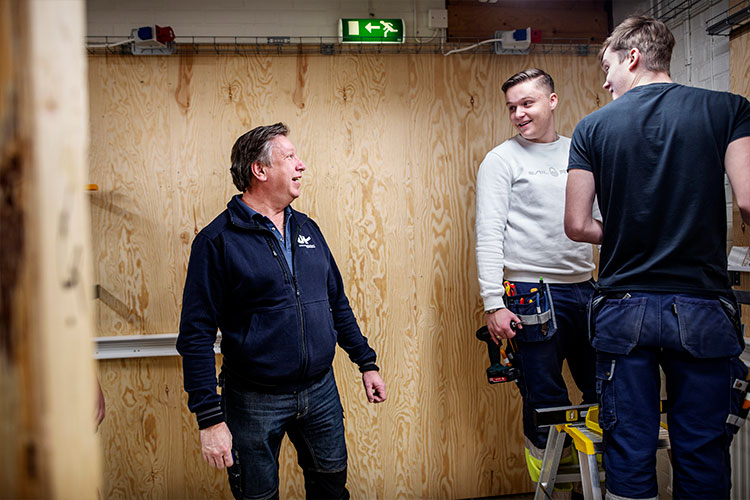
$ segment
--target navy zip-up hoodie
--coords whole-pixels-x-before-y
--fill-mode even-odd
[[[230,200],[225,210],[197,235],[192,245],[184,291],[177,350],[182,356],[185,389],[188,393],[188,407],[196,414],[200,429],[224,421],[216,380],[214,344],[218,328],[222,332],[221,349],[224,358],[222,372],[234,383],[264,392],[288,393],[305,388],[323,376],[331,367],[337,342],[362,369],[376,369],[376,354],[360,331],[346,296],[339,270],[317,224],[303,213],[293,210],[289,219],[292,241],[293,273],[289,268],[278,241],[268,228],[250,216],[238,195]]]

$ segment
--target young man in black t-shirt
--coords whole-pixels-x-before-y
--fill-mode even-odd
[[[622,22],[604,43],[599,59],[606,74],[604,88],[612,94],[613,102],[581,120],[572,137],[566,197],[565,228],[570,239],[601,244],[598,296],[592,300],[592,343],[597,352],[598,391],[608,498],[656,498],[658,491],[655,470],[661,384],[659,366],[665,372],[674,477],[674,497],[728,498],[731,480],[728,448],[739,421],[733,419],[746,390],[747,368],[738,358],[745,345],[739,328],[739,310],[728,280],[726,267],[724,173],[729,177],[744,221],[750,224],[750,103],[741,96],[673,84],[668,69],[675,38],[661,21],[637,15]],[[591,206],[596,194],[603,218],[601,223],[591,218]]]

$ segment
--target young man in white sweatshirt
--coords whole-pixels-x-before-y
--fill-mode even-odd
[[[563,359],[567,359],[574,381],[583,394],[583,403],[596,403],[595,354],[587,338],[587,305],[594,290],[592,245],[572,242],[564,233],[565,190],[570,139],[556,134],[553,114],[558,102],[552,78],[540,69],[528,69],[514,75],[503,84],[509,118],[520,133],[490,151],[480,166],[477,179],[476,228],[476,250],[480,291],[483,299],[488,329],[495,343],[512,337],[517,348],[514,365],[521,368],[521,378],[517,383],[523,399],[523,420],[526,459],[532,481],[538,481],[548,430],[534,427],[534,409],[571,405],[562,372]],[[518,314],[533,314],[541,298],[536,295],[536,304],[519,305],[516,300],[504,301],[504,280],[512,283],[515,295],[526,295],[535,288],[542,290],[549,288],[554,318],[544,325],[523,325]],[[520,325],[515,332],[511,327],[512,320]]]

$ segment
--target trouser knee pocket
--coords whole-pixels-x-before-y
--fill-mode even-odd
[[[599,425],[602,429],[609,430],[613,428],[617,421],[616,404],[614,380],[616,364],[616,359],[606,356],[599,355],[596,364],[596,388],[599,405]]]

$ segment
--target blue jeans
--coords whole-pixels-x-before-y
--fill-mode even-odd
[[[626,498],[655,498],[658,493],[656,474],[656,453],[660,415],[659,407],[661,384],[659,365],[666,377],[667,417],[672,452],[673,498],[729,498],[731,480],[729,446],[735,430],[726,425],[727,415],[737,412],[742,394],[731,386],[736,378],[744,380],[748,370],[738,357],[744,346],[738,330],[739,314],[727,313],[736,303],[726,309],[718,299],[680,294],[631,293],[621,298],[608,298],[593,313],[594,335],[592,340],[597,352],[597,389],[600,400],[599,423],[603,430],[604,458],[607,492]]]
[[[574,284],[550,284],[550,288],[556,321],[557,329],[550,323],[545,334],[538,325],[527,325],[517,331],[515,342],[520,352],[516,354],[515,365],[521,367],[521,377],[517,382],[523,401],[523,424],[524,434],[536,448],[545,449],[549,428],[539,428],[534,425],[534,409],[571,405],[562,370],[563,362],[566,358],[575,383],[582,392],[584,403],[596,403],[595,353],[588,340],[587,307],[594,290],[593,280]],[[515,282],[517,295],[525,295],[533,288],[540,287],[538,283]],[[533,314],[533,306],[525,306],[529,311],[519,311],[524,314]],[[518,314],[519,310],[511,307],[512,312]]]
[[[235,498],[256,499],[278,498],[279,479],[278,460],[281,443],[284,435],[288,435],[297,452],[298,462],[305,475],[305,485],[308,498],[348,498],[348,492],[345,487],[347,462],[343,416],[343,412],[332,368],[323,378],[307,389],[290,394],[268,394],[239,389],[226,383],[222,395],[227,424],[233,437],[233,453],[240,466],[229,468],[230,485]]]

